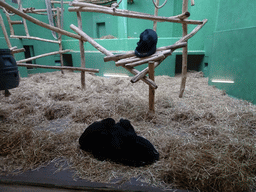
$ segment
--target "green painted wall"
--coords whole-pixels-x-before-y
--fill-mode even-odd
[[[224,90],[230,95],[256,103],[256,80],[255,76],[256,68],[256,51],[255,53],[256,40],[254,37],[256,33],[256,15],[254,14],[256,10],[256,1],[244,0],[245,1],[221,0],[219,4],[217,21],[216,25],[216,29],[212,37],[212,45],[209,66],[209,84]],[[226,80],[231,80],[235,83],[217,83],[211,82],[217,79]]]

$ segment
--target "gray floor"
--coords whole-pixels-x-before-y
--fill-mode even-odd
[[[56,173],[56,168],[53,163],[45,167],[43,167],[38,170],[32,171],[28,171],[18,175],[14,176],[11,175],[7,176],[0,176],[0,192],[30,192],[34,191],[45,192],[58,191],[56,192],[85,191],[139,191],[158,192],[162,192],[163,190],[148,185],[140,182],[135,179],[131,179],[131,180],[121,185],[115,184],[107,184],[90,182],[82,179],[74,180],[72,176],[73,175],[71,171],[67,169]],[[187,190],[166,190],[169,192],[187,192]]]

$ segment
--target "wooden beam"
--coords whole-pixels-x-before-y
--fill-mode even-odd
[[[43,54],[36,56],[25,59],[23,59],[16,62],[20,62],[19,63],[30,61],[33,60],[47,56],[55,55],[58,54],[63,53],[70,52],[70,50],[65,50],[61,51],[52,52],[44,54]]]
[[[83,37],[83,39],[87,39],[85,40],[87,41],[98,50],[104,54],[110,56],[114,55],[109,51],[100,45],[92,38],[85,33],[77,27],[75,25],[71,24],[70,27],[70,28]]]
[[[10,34],[10,38],[14,38],[25,39],[29,39],[41,41],[52,43],[56,43],[59,44],[59,41],[52,40],[40,38],[38,37],[25,36],[11,35]]]
[[[103,8],[84,7],[70,7],[67,9],[71,12],[78,12],[76,11],[85,12],[95,12],[109,14],[115,16],[119,16],[133,18],[148,20],[156,21],[161,22],[170,22],[179,23],[194,24],[199,25],[197,24],[202,24],[202,21],[192,20],[182,20],[176,17],[163,17],[159,16],[149,15],[142,14],[138,12],[137,13],[131,12],[127,10],[122,10],[116,9],[115,11],[111,9],[105,9],[107,8],[101,9]]]
[[[72,67],[62,66],[64,67],[58,66],[46,66],[44,65],[30,64],[17,62],[17,66],[24,67],[31,67],[40,68],[55,69],[59,69],[59,70],[63,69],[70,70],[83,71],[87,72],[98,73],[99,71],[99,69],[84,68],[76,67]]]

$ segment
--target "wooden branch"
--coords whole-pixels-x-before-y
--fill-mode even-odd
[[[60,29],[61,28],[60,15],[60,13],[61,11],[59,7],[57,9],[57,25]],[[59,32],[58,34],[59,47],[59,51],[62,51],[63,50],[62,41],[62,36]],[[60,62],[62,67],[64,66],[63,55],[64,54],[60,53]],[[64,74],[64,72],[65,71],[61,70],[61,73]]]
[[[10,34],[13,35],[14,35],[14,31],[13,26],[12,26],[10,17],[8,13],[7,12],[5,13],[9,26],[10,30]],[[1,4],[1,0],[0,2]]]
[[[114,10],[103,8],[105,9],[100,8],[88,7],[70,7],[67,9],[71,12],[76,12],[78,11],[83,12],[81,11],[88,12],[96,12],[108,14],[115,16],[120,16],[134,18],[148,20],[156,21],[161,22],[171,22],[178,23],[195,24],[202,24],[202,21],[192,20],[181,20],[175,17],[165,17],[149,15],[142,14],[138,12],[133,12],[126,10],[116,9],[114,12]]]
[[[148,67],[146,68],[132,78],[131,81],[133,83],[135,83],[145,76],[149,71],[149,68]],[[163,60],[164,62],[164,59],[154,62],[154,68],[155,68],[160,65]]]
[[[11,35],[9,36],[12,38],[27,39],[29,39],[41,41],[53,43],[55,43],[59,44],[59,41],[52,40],[40,38],[38,37],[25,36]]]
[[[164,51],[167,53],[158,53],[160,54],[152,57],[148,57],[150,58],[145,59],[135,62],[126,64],[125,66],[130,67],[134,67],[142,64],[147,63],[151,61],[155,61],[164,59],[166,57],[165,54],[171,53],[171,50],[166,50],[168,51]]]
[[[94,4],[90,3],[81,2],[73,1],[72,3],[71,1],[71,6],[80,7],[86,7],[103,9],[112,11],[114,10],[115,12],[116,8],[108,7]],[[145,13],[140,12],[140,14],[145,15],[149,15],[151,14]],[[134,13],[136,14],[139,12],[131,11],[129,10],[130,13]]]
[[[186,47],[183,48],[182,59],[182,78],[181,82],[180,91],[179,97],[181,98],[183,95],[185,88],[186,81],[187,75],[187,66],[188,48]],[[183,0],[183,3],[182,12],[184,12],[188,11],[188,0]],[[183,37],[185,37],[187,34],[187,24],[183,23],[185,24],[182,24],[183,33]],[[186,39],[185,41],[187,41]]]
[[[153,30],[156,31],[157,29],[157,21],[154,21],[153,24]],[[159,8],[155,7],[154,14],[154,16],[158,16],[158,9]],[[159,0],[156,0],[156,6],[159,6]]]
[[[118,54],[110,56],[108,56],[104,57],[104,62],[112,61],[116,61],[127,58],[134,56],[135,56],[135,55],[134,51],[130,51],[124,54]],[[172,50],[172,52],[177,49],[183,47],[187,46],[187,43],[185,42],[176,42],[175,44],[168,46],[166,46],[158,48],[157,49],[156,51],[171,50]],[[136,58],[138,58],[137,56]]]
[[[113,55],[112,53],[100,45],[89,36],[77,27],[75,25],[71,24],[70,27],[73,30],[80,35],[85,39],[93,46],[98,50],[104,54],[109,56]]]
[[[51,1],[51,3],[60,4],[62,2],[60,1]],[[63,4],[69,4],[71,2],[67,1],[63,1]]]
[[[81,67],[85,68],[85,61],[84,44],[82,40],[79,40],[80,53],[81,59]],[[78,27],[82,32],[82,24],[81,13],[79,12],[77,12]],[[81,83],[82,89],[85,89],[85,73],[83,72],[81,72]]]
[[[77,39],[81,39],[81,36],[69,32],[64,30],[57,27],[52,26],[36,19],[20,11],[9,5],[3,1],[0,1],[0,6],[1,6],[14,13],[25,19],[26,19],[35,24],[48,29],[54,31],[63,35],[64,35]],[[14,35],[14,34],[15,33],[11,34]]]
[[[20,63],[29,61],[33,60],[47,56],[55,55],[58,54],[63,53],[70,52],[70,50],[65,50],[61,51],[52,52],[44,54],[43,54],[36,56],[21,60],[20,60],[16,62],[20,62]]]
[[[15,24],[23,24],[23,22],[21,21],[10,21],[12,25]]]
[[[190,17],[190,12],[187,11],[179,15],[175,16],[173,16],[182,20],[186,19],[186,18]]]
[[[25,49],[23,48],[19,48],[21,49],[16,49],[12,50],[12,54],[20,53],[21,52],[25,52]]]
[[[27,25],[25,18],[22,17],[22,23],[23,23],[26,35],[26,36],[30,36],[29,33]],[[21,3],[19,0],[19,6],[20,10],[18,11],[22,11],[23,8]]]
[[[149,111],[152,113],[156,112],[155,111],[155,89],[149,86]],[[150,61],[148,64],[149,72],[149,76],[150,80],[154,81],[154,61]]]
[[[160,51],[158,51],[152,55],[151,55],[147,57],[140,58],[140,57],[135,56],[128,58],[120,60],[116,62],[116,66],[126,65],[127,64],[136,62],[143,61],[141,62],[146,63],[151,60],[158,60],[157,58],[155,59],[155,57],[168,53],[171,50],[167,50],[167,52],[164,52],[164,53]],[[148,60],[146,61],[144,62],[144,60]],[[127,66],[129,66],[128,64]]]
[[[42,9],[28,8],[24,8],[21,10],[25,13],[34,13],[43,12],[47,12],[47,9]],[[52,11],[57,11],[57,8],[52,8]]]
[[[18,46],[16,46],[8,48],[11,50],[9,51],[12,51],[18,48],[16,47]]]
[[[63,69],[70,70],[83,71],[87,72],[98,73],[99,71],[99,69],[84,68],[76,67],[72,67],[62,66],[64,67],[58,66],[46,66],[44,65],[30,64],[17,62],[17,66],[24,67],[31,67],[40,68],[55,69],[59,69],[59,70]]]
[[[9,39],[9,37],[6,30],[3,20],[1,13],[0,15],[0,24],[5,38],[8,48],[11,48],[12,47],[11,43]]]
[[[183,42],[185,42],[192,37],[205,25],[208,20],[206,19],[204,19],[203,22],[203,24],[199,25],[192,30],[191,33],[188,34],[184,36],[178,41],[176,42],[177,44]]]
[[[157,89],[158,86],[156,85],[154,81],[153,81],[147,77],[146,76],[141,79],[143,81],[150,86],[155,89]],[[136,75],[140,72],[139,71],[133,68],[122,66],[124,68],[131,72],[132,74]]]

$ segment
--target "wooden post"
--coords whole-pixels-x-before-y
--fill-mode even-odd
[[[155,113],[155,106],[154,108],[155,100],[155,89],[150,86],[149,87],[149,112],[151,113]],[[154,80],[154,63],[156,62],[152,61],[150,61],[148,62],[149,74],[149,80],[150,78],[153,82]]]
[[[3,20],[1,13],[0,15],[0,24],[5,38],[8,48],[11,48],[12,46],[9,39],[5,26]]]
[[[23,23],[26,35],[27,36],[29,37],[30,36],[29,33],[26,21],[23,17],[22,19]],[[18,4],[21,5],[19,7],[21,12],[23,9],[21,4],[21,0],[18,0]]]
[[[60,9],[58,6],[57,11],[57,24],[59,28],[61,28],[60,15]],[[62,36],[59,32],[58,34],[59,47],[59,51],[62,51],[63,50],[62,43]],[[64,54],[60,53],[60,60],[62,68],[64,66],[63,61],[63,55]],[[61,73],[64,74],[64,72],[61,68]]]
[[[157,21],[154,21],[153,26],[153,30],[156,31],[157,29]],[[158,9],[156,6],[155,9],[154,16],[158,16]],[[156,5],[159,6],[159,0],[156,0]]]
[[[82,40],[79,40],[80,51],[81,61],[81,68],[85,68],[85,63],[84,44]],[[82,25],[81,12],[77,11],[78,29],[79,28],[82,32]],[[81,83],[82,89],[85,89],[85,72],[81,71]]]
[[[186,81],[187,75],[187,64],[188,50],[187,46],[185,47],[183,47],[182,60],[182,77],[180,91],[179,97],[181,98],[183,95],[185,88]],[[188,11],[188,0],[183,0],[183,4],[182,11],[183,13]],[[182,24],[183,33],[183,37],[187,35],[187,24],[185,23]]]

